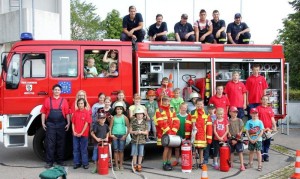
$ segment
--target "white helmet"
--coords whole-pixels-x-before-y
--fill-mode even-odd
[[[140,113],[144,114],[145,112],[143,107],[141,106],[137,106],[135,109],[134,113],[136,114]]]
[[[199,98],[199,94],[196,92],[192,92],[190,95],[190,100],[192,100],[194,98]]]
[[[124,108],[123,102],[119,102],[121,101],[117,102],[116,102],[114,106],[116,107],[114,108],[119,107],[123,107]]]

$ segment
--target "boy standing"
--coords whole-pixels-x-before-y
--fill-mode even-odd
[[[266,91],[268,87],[265,77],[261,76],[260,73],[260,67],[258,64],[254,64],[252,67],[252,72],[253,74],[249,77],[248,77],[246,81],[247,97],[247,104],[249,109],[248,113],[252,108],[256,108],[258,106],[259,106],[262,96],[266,94]],[[251,115],[249,115],[249,119],[251,119]]]
[[[268,96],[264,95],[261,100],[261,105],[257,107],[258,113],[259,111],[258,115],[259,119],[263,122],[264,128],[264,132],[268,132],[274,130],[272,131],[277,131],[276,123],[274,117],[274,113],[271,107],[268,106],[269,98]],[[271,138],[266,138],[266,139],[262,141],[262,152],[261,150],[262,156],[262,162],[268,162],[269,160],[269,156],[268,152],[270,147],[271,142]]]
[[[172,107],[174,108],[176,113],[179,113],[180,111],[180,105],[184,102],[183,98],[180,97],[180,90],[181,92],[180,88],[176,88],[174,91],[174,98],[171,99],[170,103],[171,107]]]
[[[97,172],[97,168],[98,152],[98,143],[105,141],[107,142],[108,141],[109,133],[109,128],[107,124],[105,124],[106,118],[106,114],[104,113],[98,113],[97,118],[97,123],[94,124],[91,133],[91,135],[95,141],[94,146],[93,154],[92,159],[96,165],[94,171],[93,169],[92,173],[96,173]]]
[[[223,86],[217,86],[217,91],[215,95],[210,98],[209,103],[210,104],[215,104],[213,105],[217,108],[223,108],[224,113],[227,117],[228,111],[228,109],[230,105],[230,103],[227,97],[228,96],[223,95],[223,90],[224,90]]]
[[[163,96],[162,99],[162,104],[159,109],[156,110],[156,114],[155,115],[157,123],[157,145],[160,146],[162,145],[161,140],[163,134],[173,135],[177,135],[176,134],[180,126],[180,122],[176,115],[176,112],[170,109],[170,98],[167,96]],[[172,148],[166,146],[165,148],[164,146],[163,157],[163,170],[168,171],[170,171],[174,168],[172,168],[170,160],[171,160]]]
[[[232,80],[230,81],[226,84],[224,92],[225,92],[229,100],[231,106],[233,106],[237,107],[238,111],[238,113],[237,117],[241,119],[243,119],[244,115],[244,109],[246,109],[247,105],[246,106],[247,96],[247,91],[245,86],[244,83],[239,81],[240,76],[239,72],[235,71],[232,74]]]
[[[208,104],[208,120],[212,122],[212,124],[213,124],[217,117],[215,113],[216,108],[215,108],[214,104],[210,104],[209,106]],[[208,164],[209,157],[211,148],[212,148],[211,144],[208,143],[207,146],[204,151],[204,164]]]
[[[249,140],[249,144],[248,148],[250,152],[249,159],[249,168],[251,168],[253,167],[253,163],[254,151],[256,150],[257,157],[258,163],[258,171],[262,171],[261,151],[262,149],[262,136],[264,128],[263,122],[259,120],[258,116],[258,112],[257,108],[253,108],[250,110],[250,114],[252,118],[252,119],[247,121],[245,128],[246,128],[246,134]]]
[[[152,129],[154,140],[156,140],[156,129],[154,121],[155,112],[158,108],[158,104],[156,100],[155,99],[156,95],[154,90],[150,90],[147,92],[147,96],[149,100],[149,101],[146,102],[145,105],[146,108],[150,119],[148,121],[148,132],[150,132],[152,127]]]
[[[243,171],[245,170],[243,159],[243,150],[242,133],[244,125],[243,120],[237,117],[238,111],[238,110],[235,106],[231,106],[233,107],[230,107],[230,115],[231,117],[229,121],[229,134],[228,136],[230,140],[229,143],[231,150],[231,167],[233,167],[233,162],[234,154],[235,150],[239,155],[240,163],[240,170]]]

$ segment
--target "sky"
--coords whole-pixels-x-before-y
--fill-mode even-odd
[[[226,21],[226,27],[229,23],[234,21],[234,13],[242,13],[242,22],[245,22],[249,26],[251,35],[251,41],[255,44],[271,44],[276,38],[278,34],[278,29],[283,29],[283,19],[287,17],[289,13],[294,13],[292,6],[288,4],[289,0],[110,0],[106,1],[102,0],[84,0],[88,3],[91,3],[97,7],[96,13],[100,16],[101,20],[105,19],[107,14],[114,9],[119,10],[121,18],[128,14],[129,14],[128,7],[132,5],[136,6],[137,12],[142,14],[144,21],[144,30],[154,23],[155,23],[155,17],[158,13],[162,14],[164,18],[163,20],[167,23],[169,32],[174,32],[174,24],[180,21],[181,14],[186,13],[189,15],[188,22],[192,24],[199,19],[199,13],[201,9],[205,9],[207,13],[207,19],[212,19],[212,11],[216,9],[220,11],[220,18]]]

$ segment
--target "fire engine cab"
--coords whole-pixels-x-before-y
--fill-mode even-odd
[[[142,103],[146,102],[146,94],[149,89],[156,89],[160,87],[162,77],[171,77],[172,88],[182,88],[184,100],[188,101],[190,92],[197,90],[206,101],[214,94],[216,85],[225,85],[230,80],[234,71],[238,71],[244,83],[251,73],[251,65],[255,63],[261,65],[261,74],[264,75],[269,85],[270,102],[277,119],[283,119],[286,114],[285,106],[284,61],[283,47],[279,45],[232,45],[204,44],[189,42],[148,42],[138,43],[134,51],[131,42],[111,41],[69,41],[47,40],[34,40],[28,38],[14,44],[10,51],[2,53],[1,57],[2,67],[0,83],[0,142],[4,143],[4,147],[28,147],[28,136],[33,136],[33,148],[36,155],[42,159],[44,155],[44,144],[45,132],[41,126],[41,106],[45,98],[51,95],[51,87],[57,83],[63,87],[62,96],[67,99],[70,105],[74,102],[76,93],[81,89],[87,92],[88,100],[91,105],[97,102],[97,95],[101,92],[112,97],[114,102],[118,90],[124,90],[127,102],[132,103],[133,93],[141,93]],[[111,69],[109,68],[112,63],[103,61],[105,54],[109,55],[111,51],[117,52],[116,69],[117,75],[112,76],[108,75]],[[94,58],[97,75],[91,77],[86,74],[87,58]]]

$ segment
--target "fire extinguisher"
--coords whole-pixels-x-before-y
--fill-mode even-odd
[[[182,172],[186,173],[190,173],[192,170],[192,145],[190,141],[186,140],[185,139],[182,143],[181,148],[181,158]]]
[[[192,79],[197,77],[194,75],[193,75],[186,74],[182,76],[182,80],[187,84],[187,87],[184,87],[183,90],[183,97],[185,101],[188,101],[189,99],[190,92],[191,94],[193,90],[194,91],[198,93],[200,93],[200,89],[198,89],[194,84],[194,80]]]
[[[98,173],[101,175],[107,175],[109,172],[109,148],[107,144],[104,145],[104,143],[102,140],[102,145],[99,145],[98,148]]]
[[[220,171],[227,172],[229,171],[230,167],[230,148],[227,143],[223,143],[223,145],[221,146],[219,151],[220,155]]]

